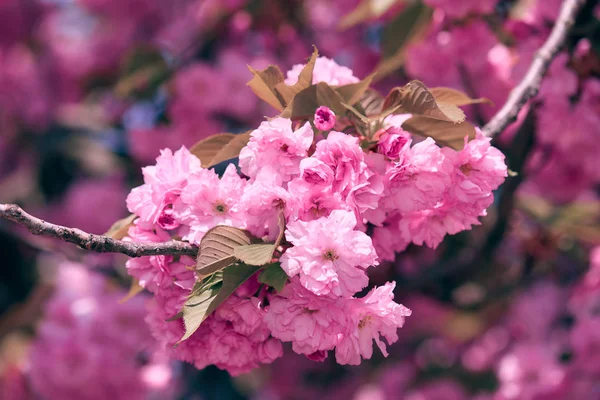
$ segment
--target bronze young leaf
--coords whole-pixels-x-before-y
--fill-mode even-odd
[[[429,89],[429,90],[435,99],[438,104],[444,103],[445,104],[450,104],[456,106],[463,106],[473,104],[483,103],[492,104],[490,100],[486,98],[478,98],[474,99],[470,97],[466,94],[458,90],[450,88],[444,87],[435,87]]]
[[[239,134],[234,134],[228,133],[213,135],[198,142],[190,148],[190,152],[200,159],[202,167],[209,168],[224,161],[237,157],[242,149],[249,142],[251,131]]]
[[[134,214],[132,214],[125,218],[119,220],[112,224],[112,225],[109,229],[104,235],[110,237],[114,239],[120,240],[127,236],[129,227],[133,226],[133,221],[138,217]]]
[[[315,47],[310,59],[305,65],[298,77],[298,81],[293,85],[288,85],[283,81],[282,81],[275,85],[275,89],[284,101],[284,105],[289,105],[298,93],[312,85],[313,77],[313,73],[316,61],[318,57],[318,51]]]
[[[253,75],[252,79],[247,84],[256,95],[261,99],[279,111],[282,111],[285,107],[286,103],[281,96],[275,89],[276,85],[284,81],[284,76],[278,66],[271,66],[261,71],[257,71],[252,68],[253,67],[247,66]]]
[[[365,79],[358,82],[341,86],[335,87],[335,91],[341,96],[346,104],[353,105],[360,101],[363,96],[369,88],[375,76],[375,73],[368,75]]]
[[[235,262],[236,258],[234,254],[236,248],[241,246],[250,245],[253,241],[252,237],[247,231],[237,228],[226,226],[216,226],[207,232],[202,239],[200,243],[196,267],[198,273],[201,278],[208,276],[227,267]]]

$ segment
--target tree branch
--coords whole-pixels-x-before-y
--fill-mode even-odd
[[[160,243],[137,243],[124,241],[113,239],[107,236],[91,234],[75,228],[69,228],[44,221],[27,213],[18,206],[13,204],[0,204],[0,217],[7,219],[22,225],[35,235],[39,235],[53,237],[60,239],[66,242],[73,243],[84,249],[99,252],[108,252],[121,253],[131,257],[136,257],[156,255],[181,255],[196,256],[198,251],[197,247],[186,242],[178,241],[172,241]]]
[[[543,45],[536,53],[528,70],[521,82],[511,91],[507,101],[504,105],[488,123],[484,126],[482,130],[485,136],[493,137],[499,134],[510,124],[515,121],[520,110],[528,100],[537,95],[543,78],[553,60],[564,44],[571,29],[575,22],[578,13],[586,2],[585,0],[564,0],[558,17],[549,37]]]

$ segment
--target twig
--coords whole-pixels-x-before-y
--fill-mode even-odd
[[[184,255],[193,256],[197,255],[198,248],[188,243],[180,241],[172,241],[160,243],[136,243],[118,240],[102,235],[98,235],[87,233],[79,229],[66,227],[46,222],[27,213],[18,206],[13,204],[0,204],[0,217],[10,220],[24,226],[33,234],[54,237],[62,240],[66,242],[73,243],[84,249],[99,252],[108,252],[121,253],[131,257],[137,257],[155,255]]]
[[[536,53],[530,66],[527,72],[521,81],[511,92],[506,103],[482,129],[485,136],[493,137],[499,134],[510,124],[515,121],[520,110],[528,100],[537,95],[543,78],[548,69],[550,64],[564,44],[569,33],[575,22],[576,16],[585,3],[585,0],[564,0],[558,17],[549,37],[543,45]]]

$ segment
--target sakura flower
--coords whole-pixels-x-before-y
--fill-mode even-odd
[[[218,307],[216,311],[203,322],[195,333],[185,341],[178,343],[184,332],[182,320],[167,322],[173,315],[173,311],[180,309],[186,299],[181,292],[172,291],[166,296],[155,296],[156,301],[149,310],[150,312],[146,320],[155,336],[159,337],[176,358],[193,364],[200,369],[213,364],[235,376],[272,362],[283,354],[280,340],[272,338],[264,320],[265,312],[260,301],[247,292],[249,285],[243,285],[234,294]],[[256,286],[249,282],[255,289],[251,291],[256,292]]]
[[[478,211],[486,209],[464,203],[450,203],[440,202],[435,207],[419,211],[403,214],[398,223],[403,239],[418,245],[426,245],[435,249],[447,234],[455,234],[461,231],[471,229],[471,226],[480,224]]]
[[[193,271],[189,268],[195,265],[194,259],[186,256],[181,257],[178,261],[174,261],[172,256],[155,255],[146,257],[132,258],[127,261],[126,266],[129,274],[138,279],[140,285],[150,291],[155,293],[162,288],[168,287],[174,284],[190,290],[196,280]],[[147,231],[141,228],[136,220],[136,224],[129,229],[128,237],[124,240],[148,243],[157,242],[162,242],[171,240],[170,235],[159,227],[152,231]]]
[[[324,82],[332,86],[345,85],[358,82],[358,78],[354,76],[352,70],[344,66],[338,65],[335,61],[325,57],[318,57],[313,72],[313,84]],[[285,81],[286,85],[292,85],[297,82],[300,73],[305,66],[302,64],[296,64],[287,73]]]
[[[385,130],[379,138],[378,145],[378,152],[393,160],[399,158],[401,152],[410,149],[411,137],[409,133],[396,126],[392,126]]]
[[[284,182],[288,181],[298,174],[300,161],[307,156],[307,152],[313,142],[314,132],[308,122],[295,132],[292,128],[292,121],[285,118],[278,117],[262,122],[258,129],[253,131],[249,142],[240,152],[239,161],[242,172],[251,178],[255,177],[263,166],[277,166],[277,170]]]
[[[373,245],[376,250],[380,260],[391,261],[395,261],[395,254],[405,250],[409,243],[402,235],[399,229],[399,222],[402,217],[400,214],[396,213],[385,220],[381,226],[374,226],[372,235]]]
[[[360,180],[365,178],[362,175],[367,168],[364,158],[364,153],[360,147],[357,138],[341,132],[331,131],[326,140],[318,141],[313,157],[321,161],[328,166],[334,172],[334,179],[332,183],[333,190],[340,193],[345,197],[349,192]]]
[[[388,282],[383,286],[372,289],[366,296],[360,299],[353,299],[350,304],[349,317],[349,324],[343,338],[336,348],[336,359],[339,364],[359,365],[362,358],[370,360],[373,350],[373,339],[385,357],[388,355],[385,344],[381,339],[381,335],[385,338],[388,344],[393,344],[398,340],[397,329],[403,327],[406,317],[411,315],[411,310],[393,301],[393,291],[396,284]]]
[[[198,244],[206,232],[216,225],[225,225],[243,227],[244,223],[240,218],[238,209],[239,201],[246,183],[238,174],[234,165],[230,164],[221,178],[212,170],[202,169],[189,176],[189,183],[182,191],[180,197],[173,206],[174,217],[188,228],[188,232],[182,237],[187,240]]]
[[[259,237],[268,236],[268,240],[274,240],[279,233],[278,220],[279,213],[283,211],[284,215],[290,213],[289,209],[290,195],[282,186],[281,178],[273,167],[267,165],[259,171],[255,179],[246,185],[238,204],[237,208],[244,211],[245,226],[254,236]]]
[[[432,139],[428,138],[414,146],[408,151],[404,153],[404,157],[391,165],[386,173],[389,187],[389,193],[383,201],[386,208],[396,209],[402,212],[416,211],[431,208],[442,199],[451,182],[452,165]]]
[[[339,341],[341,335],[347,324],[346,315],[344,311],[344,300],[316,295],[303,287],[298,278],[294,278],[284,289],[280,294],[271,298],[264,320],[273,336],[285,342],[291,342],[294,352],[310,357],[314,357],[319,354],[324,354],[335,347]]]
[[[316,128],[322,131],[328,131],[332,129],[335,125],[336,121],[336,117],[332,110],[325,106],[320,106],[315,112],[313,121]]]
[[[335,210],[327,217],[322,217],[313,221],[296,221],[288,224],[286,232],[286,239],[295,245],[285,252],[281,258],[282,268],[291,277],[299,275],[301,284],[309,290],[318,295],[328,295],[348,297],[361,290],[367,285],[368,281],[365,271],[369,266],[377,264],[377,255],[372,245],[371,238],[362,232],[354,230],[357,222],[353,213],[341,210]]]
[[[507,169],[504,159],[504,155],[498,150],[490,145],[490,139],[484,137],[479,131],[476,139],[469,141],[465,138],[465,147],[459,153],[449,148],[445,148],[445,153],[453,162],[455,169],[454,183],[451,187],[451,192],[458,200],[469,203],[473,203],[478,199],[492,195],[492,191],[496,189],[504,180],[507,175]]]
[[[566,371],[557,361],[558,357],[551,348],[541,343],[524,343],[517,346],[500,360],[497,371],[500,384],[499,393],[504,399],[532,400],[544,395],[549,395],[558,390],[565,378]]]
[[[144,185],[134,188],[127,198],[127,206],[130,211],[140,217],[140,222],[148,228],[162,220],[169,228],[173,222],[168,214],[170,208],[188,182],[188,177],[193,173],[201,170],[200,160],[189,152],[186,148],[182,147],[174,153],[169,149],[162,150],[155,166],[149,166],[142,169],[144,177]]]

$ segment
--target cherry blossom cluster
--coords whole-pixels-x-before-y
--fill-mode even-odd
[[[174,398],[177,390],[177,384],[169,357],[163,350],[157,347],[144,322],[146,296],[136,297],[125,303],[119,302],[127,293],[114,287],[110,289],[110,284],[102,275],[91,272],[81,263],[61,262],[58,267],[55,292],[45,306],[44,315],[33,343],[26,368],[33,398],[45,398],[54,399],[69,398],[104,399],[108,398],[123,399]]]
[[[368,268],[377,266],[380,260],[390,260],[410,242],[436,247],[446,235],[470,229],[493,201],[493,193],[507,174],[503,155],[480,135],[459,151],[439,147],[432,138],[420,141],[403,131],[401,125],[407,116],[390,116],[378,136],[378,145],[366,151],[361,146],[362,138],[334,130],[336,116],[325,106],[315,110],[314,124],[276,117],[261,123],[239,155],[239,170],[231,163],[220,177],[213,169],[203,168],[199,159],[184,147],[176,151],[164,149],[154,165],[143,168],[144,184],[132,190],[127,200],[128,209],[139,218],[130,229],[128,241],[160,242],[176,238],[198,244],[212,227],[224,225],[245,229],[255,237],[268,241],[279,236],[278,215],[285,216],[285,236],[278,261],[290,280],[281,292],[262,288],[253,276],[207,318],[190,338],[177,344],[173,351],[175,356],[200,368],[213,364],[236,375],[273,361],[282,354],[282,342],[291,342],[294,352],[322,362],[333,349],[337,363],[356,365],[373,355],[373,340],[385,356],[386,346],[398,340],[397,331],[412,311],[393,301],[395,284],[391,282],[358,296],[369,285]],[[195,261],[188,257],[155,256],[130,260],[127,265],[129,273],[156,298],[146,318],[156,338],[171,347],[183,336],[184,328],[181,320],[166,322],[180,311],[197,278],[194,269]],[[317,59],[312,81],[334,84],[356,81],[349,70],[324,57]],[[295,80],[301,65],[289,71],[288,80]]]

